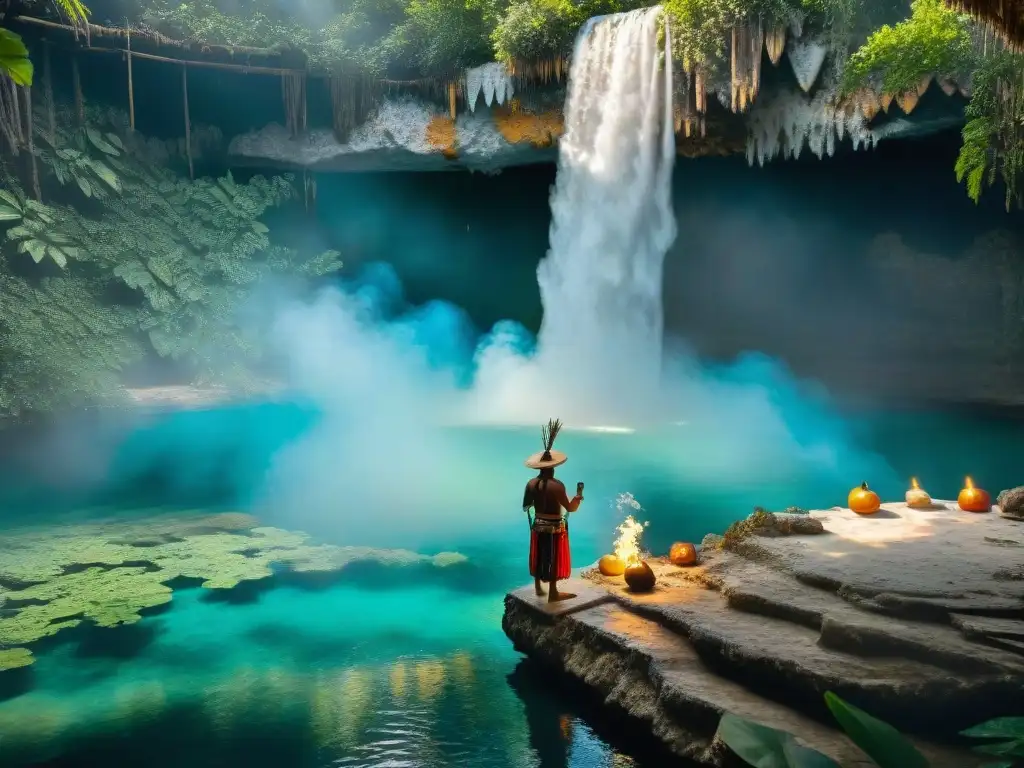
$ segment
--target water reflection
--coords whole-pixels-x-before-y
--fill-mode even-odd
[[[631,760],[623,761],[562,701],[552,698],[550,688],[522,665],[505,678],[506,665],[482,654],[459,651],[446,656],[404,657],[382,664],[369,663],[302,673],[285,667],[240,666],[226,673],[197,677],[184,669],[178,676],[147,680],[111,678],[105,691],[52,693],[32,692],[0,708],[0,732],[4,735],[0,766],[46,764],[55,768],[122,763],[125,755],[133,755],[133,763],[158,768],[187,764],[192,768],[229,764],[257,767],[342,765],[348,768],[474,766],[486,768],[555,768],[639,765]]]

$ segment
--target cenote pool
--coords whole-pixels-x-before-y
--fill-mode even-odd
[[[432,436],[443,465],[417,476],[401,453],[364,458],[362,484],[309,458],[326,449],[319,416],[296,404],[268,403],[152,416],[130,430],[94,428],[61,454],[36,453],[4,470],[3,526],[76,526],[97,519],[182,515],[183,510],[252,512],[264,525],[309,532],[318,542],[411,549],[427,554],[454,550],[469,559],[457,568],[408,568],[355,564],[337,580],[320,584],[288,584],[221,599],[198,587],[175,589],[171,603],[129,627],[53,636],[35,646],[37,660],[28,672],[0,673],[0,764],[166,766],[637,766],[665,765],[662,757],[603,719],[577,694],[519,659],[501,631],[502,595],[525,582],[526,524],[518,505],[528,475],[521,462],[539,443],[538,429],[451,428]],[[571,459],[559,472],[566,482],[586,481],[586,501],[571,523],[574,564],[587,565],[608,549],[621,515],[614,500],[628,491],[643,505],[647,547],[662,552],[673,539],[699,540],[749,512],[752,507],[826,507],[842,503],[850,486],[868,479],[886,499],[900,496],[914,474],[936,497],[953,497],[966,473],[992,492],[1021,483],[1014,450],[1024,438],[1024,423],[978,415],[907,412],[848,415],[779,443],[778,434],[729,434],[697,421],[646,434],[567,430],[559,442]],[[89,471],[70,481],[68,463],[84,451],[92,457]]]

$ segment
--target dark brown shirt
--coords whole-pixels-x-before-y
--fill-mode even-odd
[[[531,479],[526,486],[523,502],[523,510],[533,507],[538,517],[553,519],[561,518],[563,508],[569,512],[574,512],[579,506],[578,498],[568,499],[565,484],[553,477],[545,478],[537,476]]]

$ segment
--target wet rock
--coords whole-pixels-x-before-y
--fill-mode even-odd
[[[917,738],[933,767],[968,768],[984,761],[932,742],[989,718],[1024,709],[1024,582],[1007,576],[1019,562],[1024,538],[1017,523],[994,516],[960,514],[952,503],[939,501],[932,510],[912,510],[901,504],[884,504],[879,514],[864,518],[844,509],[782,514],[756,510],[735,548],[717,546],[726,540],[712,535],[703,541],[700,566],[682,570],[657,557],[647,561],[658,578],[655,592],[635,594],[620,580],[593,575],[578,609],[568,600],[558,616],[542,615],[530,603],[531,587],[507,596],[504,628],[518,649],[581,679],[607,702],[623,708],[678,754],[702,765],[724,766],[714,736],[720,714],[727,711],[795,734],[845,766],[871,765],[836,731],[820,724],[832,722],[822,700],[829,689]]]

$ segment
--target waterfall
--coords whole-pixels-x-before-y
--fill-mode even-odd
[[[537,269],[544,314],[537,348],[543,370],[563,396],[574,398],[573,409],[624,413],[624,403],[646,402],[659,391],[663,331],[662,278],[664,256],[677,234],[671,202],[671,176],[676,152],[673,117],[670,36],[665,23],[664,53],[657,42],[662,9],[657,7],[590,19],[578,35],[571,64],[565,110],[565,132],[560,142],[557,175],[551,198],[550,250]],[[581,404],[575,398],[588,398],[593,401]]]

